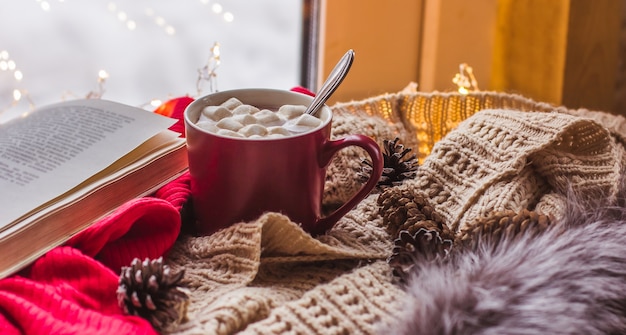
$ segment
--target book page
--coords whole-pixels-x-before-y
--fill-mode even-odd
[[[25,117],[13,120],[0,126],[0,203],[4,204],[0,210],[0,230],[33,209],[82,183],[86,179],[104,169],[156,134],[174,124],[177,121],[142,109],[100,99],[70,101],[49,106],[33,112]]]

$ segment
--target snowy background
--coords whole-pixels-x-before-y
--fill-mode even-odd
[[[120,0],[116,1],[98,0],[0,0],[0,123],[30,109],[30,103],[36,107],[68,99],[84,97],[91,92],[102,93],[102,98],[152,109],[147,104],[155,98],[164,101],[170,98],[185,95],[197,96],[198,70],[207,65],[216,65],[210,61],[213,46],[218,42],[220,62],[216,72],[214,91],[245,87],[290,88],[299,84],[301,54],[302,6],[298,0]],[[101,70],[105,70],[109,77],[99,86],[98,75]],[[201,94],[210,93],[209,82],[203,81]],[[13,95],[14,90],[22,92],[22,99],[16,102]]]

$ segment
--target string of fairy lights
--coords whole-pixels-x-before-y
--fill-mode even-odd
[[[36,0],[36,1],[40,6],[42,10],[46,11],[50,11],[52,7],[49,1],[43,0]],[[65,1],[63,0],[56,0],[60,3],[62,3]]]
[[[7,79],[13,83],[10,96],[11,101],[0,106],[0,115],[10,110],[22,102],[26,101],[30,109],[25,114],[35,109],[36,105],[27,89],[23,88],[21,84],[24,79],[24,72],[19,68],[16,60],[12,58],[9,50],[0,50],[0,70],[1,80],[6,81]],[[198,96],[208,88],[208,92],[217,91],[217,70],[221,62],[219,43],[215,42],[211,47],[206,63],[197,70],[198,76],[196,82]],[[100,69],[95,76],[96,88],[83,95],[79,95],[67,90],[61,93],[60,98],[62,100],[81,97],[89,99],[100,99],[106,91],[106,82],[110,75],[106,69]],[[109,2],[106,6],[107,10],[122,24],[131,32],[139,28],[139,22],[124,7],[114,2]],[[154,8],[146,7],[143,11],[143,15],[148,18],[152,23],[161,28],[167,36],[176,36],[176,29],[173,24],[170,24],[165,16],[158,12]],[[229,23],[234,21],[235,17],[233,13],[225,9],[221,3],[210,0],[199,0],[200,4],[208,7],[211,12],[220,17],[224,22]],[[52,1],[40,0],[35,0],[44,12],[49,12],[53,10],[55,5],[67,3],[63,0]],[[155,98],[139,106],[156,108],[164,102],[159,99]]]
[[[36,108],[36,104],[31,97],[28,90],[22,87],[24,72],[19,68],[16,60],[12,58],[8,50],[0,50],[0,79],[6,81],[7,76],[13,84],[10,90],[10,101],[4,105],[0,104],[0,116],[15,107],[21,102],[27,103],[30,111]],[[120,23],[131,32],[140,28],[139,22],[146,22],[145,18],[162,29],[163,33],[169,36],[175,36],[177,31],[174,25],[170,23],[164,15],[153,8],[149,7],[144,8],[142,20],[136,20],[138,13],[130,13],[122,6],[114,2],[109,2],[106,6],[108,12],[115,16]],[[219,43],[215,42],[211,48],[205,64],[197,69],[196,89],[198,97],[204,92],[212,92],[217,91],[217,71],[221,63],[220,48]],[[479,90],[478,85],[471,66],[463,62],[459,67],[459,72],[453,77],[452,82],[457,85],[458,93],[465,94]],[[102,97],[106,90],[106,82],[110,75],[107,70],[101,69],[95,74],[96,88],[83,95],[78,95],[70,91],[66,91],[61,94],[60,99],[77,98],[82,97],[90,99],[97,99]],[[235,21],[233,13],[225,9],[223,5],[212,0],[198,0],[201,5],[207,6],[212,13],[219,16],[225,22],[229,23]],[[53,3],[46,0],[35,0],[43,11],[48,12],[53,10],[54,6],[65,3],[65,0],[57,0]],[[155,98],[139,106],[155,108],[163,103],[160,99]]]
[[[473,72],[473,68],[466,63],[461,63],[459,66],[459,72],[453,77],[452,82],[458,86],[458,92],[462,94],[468,94],[469,92],[478,91],[478,83],[475,77]]]

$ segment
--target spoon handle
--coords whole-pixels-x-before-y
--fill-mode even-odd
[[[350,48],[335,66],[316,95],[314,99],[305,112],[305,113],[313,115],[322,107],[327,100],[334,92],[346,76],[354,60],[354,51]]]

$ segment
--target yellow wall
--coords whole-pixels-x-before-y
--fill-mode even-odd
[[[330,102],[357,100],[387,92],[396,92],[404,88],[409,82],[418,80],[418,75],[420,40],[422,0],[392,0],[388,1],[372,0],[322,0],[321,21],[325,23],[320,34],[320,60],[318,78],[318,85],[324,80],[335,64],[348,49],[355,50],[355,59],[349,74],[332,98]]]
[[[616,103],[617,77],[621,27],[626,0],[351,0],[319,0],[322,4],[318,82],[323,81],[338,59],[351,47],[357,54],[350,74],[331,102],[361,99],[387,92],[397,92],[411,82],[417,82],[419,91],[449,91],[457,88],[451,81],[463,62],[472,67],[480,89],[517,93],[536,100],[576,108],[584,108],[626,113],[612,110]]]

